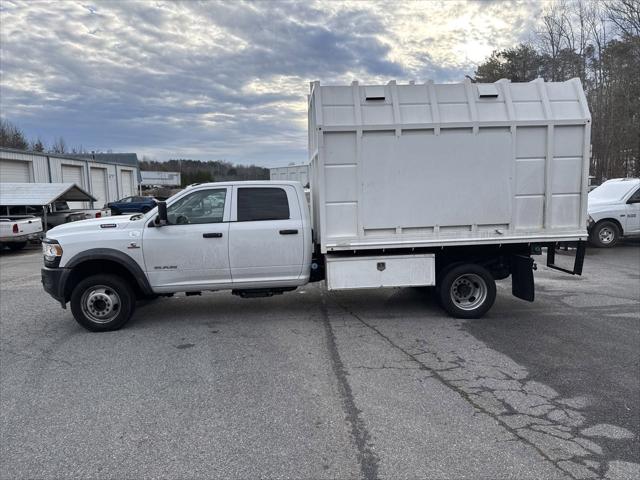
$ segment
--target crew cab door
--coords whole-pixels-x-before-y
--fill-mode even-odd
[[[208,287],[221,288],[231,282],[229,262],[229,226],[231,187],[211,187],[194,190],[172,202],[167,208],[168,225],[157,227],[146,226],[143,235],[143,253],[146,271],[151,285],[156,291],[171,291],[177,288],[188,290],[191,286],[195,290],[204,289]]]
[[[298,279],[302,272],[304,257],[304,236],[302,215],[295,188],[289,185],[277,186],[258,185],[260,186],[233,186],[232,218],[229,229],[229,250],[231,273],[234,286],[244,283],[259,282],[284,282]]]
[[[640,188],[637,188],[627,201],[626,206],[626,226],[624,230],[625,234],[636,234],[640,233]]]

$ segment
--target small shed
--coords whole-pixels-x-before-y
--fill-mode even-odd
[[[44,224],[46,225],[47,210],[45,207],[49,206],[58,201],[73,202],[89,202],[97,200],[93,196],[73,183],[0,183],[0,215],[9,215],[9,207],[30,206],[34,206],[43,207]]]

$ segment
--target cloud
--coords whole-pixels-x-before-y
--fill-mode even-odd
[[[133,151],[160,159],[186,157],[272,165],[306,161],[306,98],[310,81],[319,80],[324,83],[377,82],[417,80],[458,81],[494,49],[509,46],[524,38],[533,27],[535,2],[406,2],[394,5],[387,2],[105,2],[40,2],[4,0],[0,9],[1,72],[0,101],[1,114],[23,128],[28,135],[51,141],[56,136],[64,136],[68,144],[96,150]]]

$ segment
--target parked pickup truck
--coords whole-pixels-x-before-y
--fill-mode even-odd
[[[67,202],[57,200],[47,212],[47,228],[50,229],[63,224],[76,221],[94,218],[100,218],[111,215],[108,208],[98,209],[71,209]]]
[[[640,178],[621,178],[608,180],[590,192],[588,198],[588,230],[590,235],[589,240],[592,245],[605,248],[612,247],[623,237],[640,236]]]
[[[590,115],[579,80],[559,83],[519,83],[424,85],[324,86],[312,82],[309,103],[310,206],[301,183],[288,181],[260,181],[195,184],[144,213],[66,223],[51,230],[43,241],[44,264],[42,280],[45,290],[65,307],[70,302],[72,314],[82,326],[95,331],[118,329],[132,317],[137,299],[184,293],[190,295],[224,289],[245,298],[270,296],[290,291],[311,282],[324,280],[329,291],[362,288],[435,287],[440,304],[452,317],[479,318],[489,311],[496,297],[496,281],[511,276],[512,294],[527,301],[534,301],[533,255],[547,247],[547,266],[573,274],[581,274],[585,248]],[[555,245],[559,242],[578,242],[573,269],[555,265]]]
[[[23,217],[0,217],[0,248],[5,246],[12,250],[20,250],[24,248],[29,241],[38,241],[42,239],[43,233],[42,223],[38,217],[33,216]]]
[[[42,220],[43,226],[46,226],[47,230],[54,228],[56,226],[71,222],[88,219],[109,216],[110,212],[108,208],[100,209],[71,209],[66,201],[57,201],[48,206],[27,205],[13,206],[7,207],[10,216],[39,216]]]

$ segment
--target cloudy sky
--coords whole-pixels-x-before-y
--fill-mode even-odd
[[[33,1],[2,0],[0,7],[1,116],[20,126],[30,138],[39,136],[49,145],[55,136],[63,136],[68,144],[91,150],[132,151],[159,160],[174,158],[218,159],[269,166],[306,162],[306,94],[313,79],[329,84],[368,83],[433,79],[437,82],[458,82],[493,50],[507,47],[530,37],[542,5],[536,1],[493,1],[471,2],[443,1],[366,2],[310,1],[292,3],[271,1],[250,2],[83,0]]]

